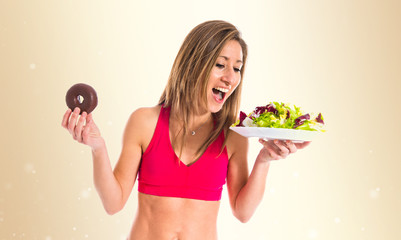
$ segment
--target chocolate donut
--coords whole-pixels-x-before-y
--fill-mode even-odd
[[[74,110],[76,106],[80,108],[80,114],[85,111],[89,114],[91,112],[96,108],[98,101],[96,91],[90,86],[86,84],[80,83],[79,83],[74,85],[67,91],[66,98],[66,103],[68,107],[72,110]]]

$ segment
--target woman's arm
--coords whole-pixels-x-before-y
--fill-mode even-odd
[[[141,157],[143,144],[147,142],[147,137],[152,129],[152,124],[156,125],[154,118],[152,108],[139,109],[132,114],[129,119],[124,132],[122,152],[113,172],[104,139],[101,137],[100,132],[93,120],[91,114],[87,115],[84,113],[79,117],[79,110],[72,113],[68,109],[64,116],[62,126],[66,128],[72,134],[74,139],[81,143],[88,145],[92,148],[94,184],[105,209],[108,214],[113,214],[121,210],[125,204],[132,190],[137,174]]]
[[[310,143],[298,144],[296,145],[290,141],[284,143],[278,140],[272,141],[266,141],[260,140],[263,146],[256,159],[250,175],[249,176],[247,159],[248,149],[248,139],[245,138],[234,132],[231,132],[227,141],[227,147],[229,150],[229,156],[230,156],[227,182],[229,197],[231,206],[234,216],[242,222],[247,222],[252,216],[263,197],[265,189],[266,179],[270,165],[270,161],[285,158],[288,154],[296,152],[296,150],[306,146]]]
[[[120,211],[124,206],[131,192],[136,179],[141,157],[141,137],[142,132],[137,128],[141,125],[140,121],[141,117],[140,110],[133,113],[130,117],[124,130],[122,151],[118,161],[113,172],[110,162],[105,144],[100,148],[92,150],[93,162],[94,169],[93,167],[94,184],[101,199],[106,212],[111,215]]]

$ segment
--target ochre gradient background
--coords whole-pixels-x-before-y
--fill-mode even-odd
[[[400,117],[401,89],[401,2],[396,0],[284,1],[218,1],[206,0],[195,2],[174,0],[166,1],[92,1],[88,0],[50,1],[15,1],[1,0],[0,5],[0,114],[0,239],[56,240],[61,239],[125,239],[136,213],[137,185],[123,211],[113,216],[107,216],[93,186],[91,153],[88,147],[74,142],[68,133],[59,125],[66,108],[64,97],[69,87],[78,82],[88,83],[96,89],[99,97],[99,106],[94,112],[94,118],[107,142],[113,167],[120,153],[122,133],[128,116],[138,107],[155,105],[164,87],[175,56],[184,38],[193,27],[206,20],[221,19],[229,21],[238,26],[249,46],[249,60],[244,81],[244,89],[241,108],[248,113],[254,107],[274,100],[297,104],[307,111],[322,111],[327,124],[327,132],[321,135],[306,149],[272,164],[263,201],[249,224],[241,224],[231,214],[225,189],[219,216],[219,239],[226,240],[242,239],[269,240],[292,239],[365,239],[401,239]],[[252,138],[249,163],[251,167],[260,147],[256,140]]]

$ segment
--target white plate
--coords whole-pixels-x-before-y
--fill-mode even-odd
[[[320,132],[316,131],[301,130],[289,129],[279,128],[257,127],[230,127],[230,129],[245,137],[256,137],[265,139],[270,140],[274,139],[283,140],[291,140],[294,142],[299,142],[310,141]]]

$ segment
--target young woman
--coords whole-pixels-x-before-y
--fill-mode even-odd
[[[310,143],[295,144],[290,141],[260,141],[262,146],[249,175],[247,160],[248,143],[247,139],[228,129],[238,114],[242,83],[247,55],[247,46],[239,32],[232,24],[222,21],[208,21],[197,26],[189,33],[179,51],[172,68],[167,85],[157,106],[139,109],[133,112],[128,121],[124,134],[122,152],[113,172],[109,159],[105,143],[91,115],[84,112],[79,117],[79,109],[67,110],[62,121],[62,126],[68,130],[75,140],[91,147],[93,156],[95,186],[107,213],[113,214],[123,209],[138,175],[138,208],[129,239],[142,240],[176,240],[217,239],[216,224],[223,186],[226,182],[233,215],[242,222],[248,222],[263,197],[270,161],[284,158]]]

